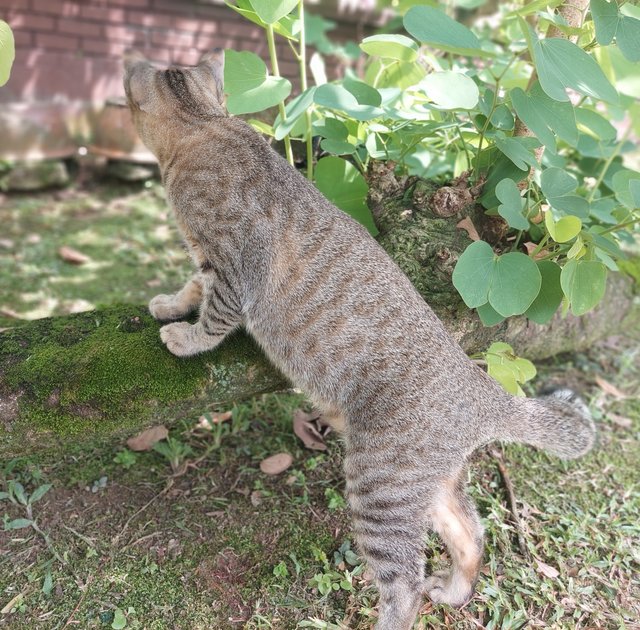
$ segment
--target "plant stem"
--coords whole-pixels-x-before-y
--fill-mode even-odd
[[[278,64],[273,26],[269,23],[266,27],[267,38],[272,69],[272,74],[276,77],[280,77],[279,67]],[[294,164],[290,138],[287,134],[284,138],[285,151],[288,162],[293,166]],[[283,100],[278,104],[281,121],[284,125],[286,121],[286,112]]]
[[[304,92],[307,88],[306,55],[306,37],[304,19],[304,0],[299,0],[298,10],[299,9],[300,32],[299,39],[299,53],[297,58],[299,63],[300,73],[301,91]],[[313,150],[312,121],[311,112],[309,108],[305,113],[306,141],[307,177],[309,181],[313,181]]]

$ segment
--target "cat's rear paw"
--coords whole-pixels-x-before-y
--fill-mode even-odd
[[[453,607],[458,608],[464,605],[473,596],[473,587],[461,574],[453,574],[448,570],[437,571],[427,578],[425,582],[425,591],[433,603],[442,604],[447,604]]]
[[[171,295],[160,294],[150,300],[148,307],[150,313],[156,320],[165,321],[177,319],[181,316],[177,311],[175,301],[175,296]]]

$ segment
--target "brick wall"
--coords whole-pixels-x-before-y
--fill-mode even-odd
[[[201,53],[215,47],[254,51],[266,59],[268,53],[262,30],[241,17],[222,3],[206,4],[197,0],[0,0],[0,17],[8,22],[14,31],[16,43],[16,58],[9,82],[0,89],[0,102],[49,100],[101,102],[107,98],[122,95],[120,58],[126,48],[133,47],[142,51],[152,60],[166,63],[195,64]],[[297,74],[297,67],[287,44],[283,41],[278,44],[281,73],[293,79]],[[339,35],[356,38],[356,26],[347,24],[339,28]]]

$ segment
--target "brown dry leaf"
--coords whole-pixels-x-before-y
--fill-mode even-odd
[[[90,258],[84,254],[70,247],[66,246],[63,246],[58,249],[58,255],[65,261],[70,263],[79,265],[84,264],[90,261]]]
[[[472,241],[479,241],[480,237],[472,221],[469,217],[466,217],[457,223],[456,227],[460,229],[464,229],[468,234]]]
[[[610,420],[616,425],[622,428],[627,429],[632,427],[632,419],[612,413],[608,413],[607,415]]]
[[[260,468],[263,473],[270,475],[276,475],[282,473],[292,465],[293,461],[293,457],[288,453],[279,453],[263,460],[260,464]]]
[[[168,436],[168,429],[163,425],[158,425],[146,430],[135,436],[128,439],[127,442],[127,446],[134,451],[146,451],[151,450],[156,443],[164,439]]]
[[[557,569],[541,561],[536,559],[536,563],[539,571],[547,577],[552,578],[556,578],[560,575]]]
[[[251,504],[255,507],[259,506],[262,502],[262,492],[258,490],[254,490],[251,494],[250,496],[250,500]]]
[[[318,430],[313,423],[319,419],[317,415],[308,414],[299,409],[294,412],[293,423],[293,428],[294,432],[303,442],[306,447],[313,450],[318,450],[323,451],[328,449],[324,442],[322,434]]]
[[[232,411],[227,411],[211,416],[210,414],[206,414],[199,417],[197,427],[207,430],[212,430],[214,425],[230,420],[232,417]]]
[[[622,392],[615,386],[609,382],[599,376],[595,376],[595,380],[597,384],[601,389],[605,393],[610,395],[618,399],[624,399],[628,396]]]

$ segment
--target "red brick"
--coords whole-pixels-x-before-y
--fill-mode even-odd
[[[30,0],[10,0],[10,5],[8,8],[11,10],[22,10],[30,8]]]
[[[225,39],[221,35],[217,36],[205,35],[197,35],[194,39],[193,46],[200,50],[209,50],[215,48],[225,48]]]
[[[145,33],[137,29],[124,26],[116,26],[106,25],[104,28],[107,39],[130,43],[137,41],[142,41],[146,39]]]
[[[118,57],[122,56],[128,45],[117,42],[110,42],[102,40],[90,39],[85,39],[80,46],[81,50],[87,53],[92,53],[103,56]]]
[[[192,47],[193,45],[194,38],[192,34],[172,31],[155,31],[152,33],[151,40],[154,45],[170,47],[182,46],[183,47]]]
[[[54,18],[45,16],[25,14],[20,14],[13,17],[9,17],[8,22],[12,28],[17,30],[42,31],[52,32],[56,29],[54,27],[55,23]]]
[[[74,2],[59,0],[32,0],[32,7],[34,11],[38,13],[51,14],[64,17],[78,16],[80,8],[78,4]]]
[[[80,11],[80,15],[84,18],[96,20],[103,22],[107,22],[120,23],[125,21],[125,13],[124,9],[104,6],[81,6]]]
[[[78,38],[73,36],[65,36],[53,34],[37,33],[36,36],[36,46],[40,48],[64,50],[77,50],[79,42]]]
[[[149,6],[151,0],[109,0],[110,4],[120,5],[127,7],[138,7],[143,8]],[[184,11],[184,0],[175,3],[180,6],[181,6],[181,10]]]
[[[14,38],[16,47],[27,47],[31,48],[33,43],[32,39],[32,35],[30,32],[22,31],[14,31]]]
[[[208,21],[197,19],[182,18],[178,17],[171,21],[171,26],[179,30],[192,32],[200,34],[212,34],[218,32],[218,22]]]
[[[151,13],[140,11],[127,11],[127,22],[134,25],[140,25],[149,27],[168,28],[174,27],[174,21],[173,16],[160,15],[156,13]]]
[[[218,32],[225,37],[243,38],[253,40],[263,38],[263,29],[243,20],[239,20],[234,22],[220,22],[218,26],[219,28]]]
[[[96,23],[77,20],[72,20],[60,19],[58,22],[58,31],[61,33],[67,33],[74,34],[86,37],[95,37],[101,35],[102,29],[100,25]]]

